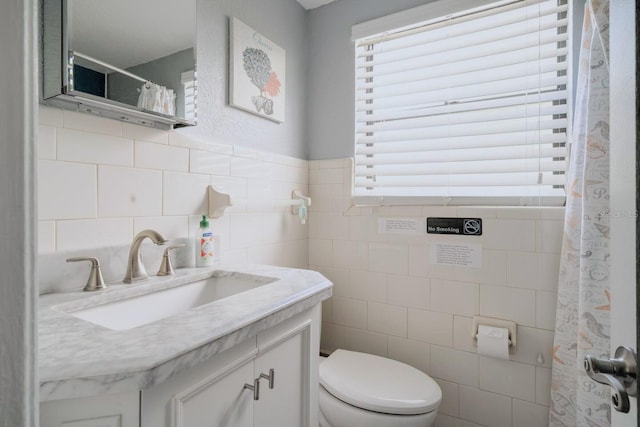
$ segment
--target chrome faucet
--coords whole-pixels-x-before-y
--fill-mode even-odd
[[[140,246],[142,242],[145,238],[149,238],[157,245],[164,245],[168,240],[155,230],[147,229],[138,233],[133,240],[129,251],[126,274],[123,280],[124,283],[130,283],[148,278],[148,275],[142,262]]]

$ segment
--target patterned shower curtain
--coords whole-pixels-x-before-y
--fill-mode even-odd
[[[610,391],[608,387],[592,381],[583,369],[583,358],[586,353],[599,357],[609,357],[610,302],[609,285],[609,86],[608,43],[609,0],[591,0],[586,3],[580,55],[572,141],[567,182],[567,200],[559,277],[555,335],[553,352],[550,418],[549,426],[586,427],[611,426]]]

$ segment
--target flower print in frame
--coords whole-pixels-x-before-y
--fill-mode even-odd
[[[280,123],[284,121],[285,109],[285,50],[275,44],[258,32],[254,30],[236,18],[231,18],[230,27],[231,32],[230,61],[230,105],[243,110]]]

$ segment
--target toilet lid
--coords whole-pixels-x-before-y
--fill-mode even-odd
[[[405,415],[426,413],[437,409],[442,397],[441,391],[437,383],[426,374],[406,364],[378,356],[362,353],[343,350],[336,350],[320,365],[319,376],[321,385],[331,394],[344,402],[363,409],[390,414],[400,414]]]

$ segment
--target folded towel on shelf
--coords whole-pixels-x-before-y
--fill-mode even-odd
[[[137,105],[140,108],[168,115],[175,115],[175,102],[176,96],[173,90],[148,81],[144,83],[140,89],[140,93]]]

